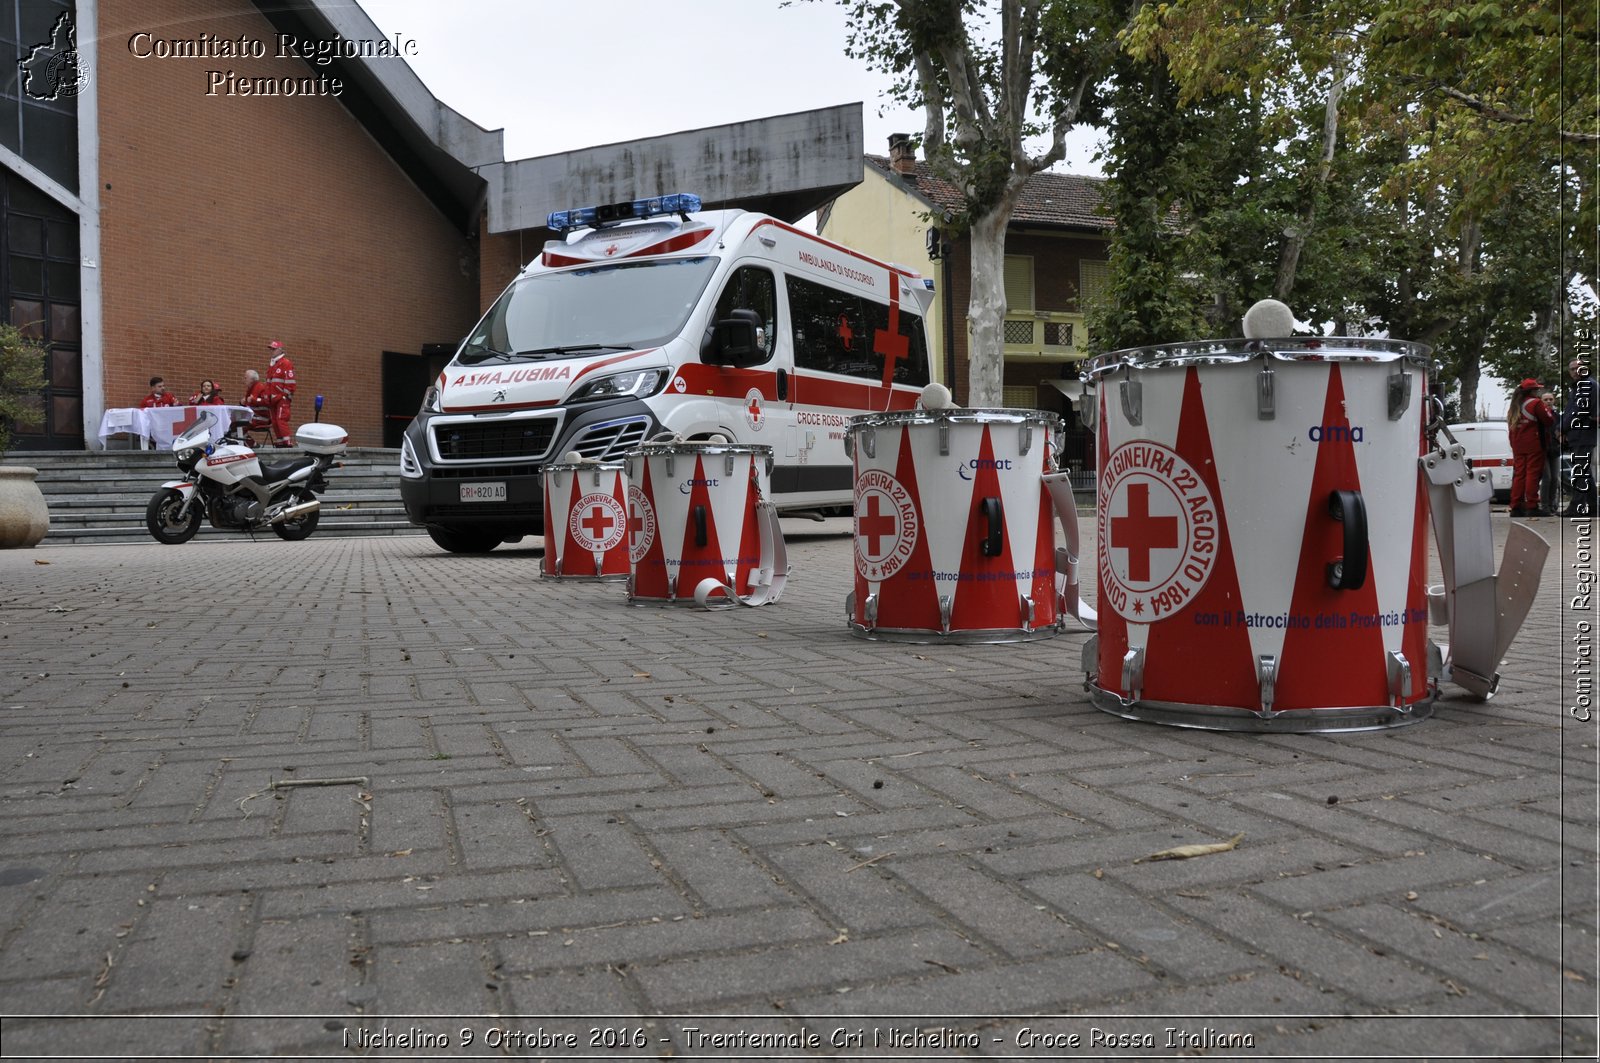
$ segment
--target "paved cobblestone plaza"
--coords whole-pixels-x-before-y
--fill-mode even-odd
[[[853,639],[843,619],[852,553],[847,523],[787,522],[793,575],[778,605],[712,612],[627,606],[622,586],[541,581],[534,549],[452,557],[419,536],[50,548],[0,553],[0,998],[6,1055],[345,1055],[864,1056],[1553,1057],[1596,1053],[1596,723],[1580,721],[1593,615],[1572,600],[1592,585],[1592,525],[1537,522],[1553,545],[1539,600],[1486,705],[1449,686],[1432,719],[1400,730],[1336,735],[1225,734],[1133,723],[1094,710],[1083,691],[1082,631],[1023,645],[903,645]],[[1187,860],[1146,861],[1157,850],[1242,836],[1236,849]]]

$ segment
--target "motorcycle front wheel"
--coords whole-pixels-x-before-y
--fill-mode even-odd
[[[199,529],[204,515],[204,508],[198,498],[193,501],[186,516],[179,516],[184,503],[183,495],[175,489],[167,488],[157,492],[147,505],[146,516],[147,529],[158,542],[169,545],[176,545],[186,543],[195,536]]]
[[[272,525],[273,531],[282,539],[290,542],[303,540],[313,533],[319,522],[320,510],[315,510],[304,516]],[[315,496],[309,491],[301,489],[293,491],[287,500],[290,506],[303,504],[315,500]]]

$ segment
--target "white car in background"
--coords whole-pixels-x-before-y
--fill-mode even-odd
[[[1474,469],[1488,469],[1496,501],[1509,501],[1513,470],[1513,456],[1509,441],[1509,426],[1503,421],[1481,421],[1449,425],[1448,430],[1458,443],[1465,447],[1469,466]]]

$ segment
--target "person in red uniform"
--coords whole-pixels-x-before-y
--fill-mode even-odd
[[[153,376],[150,380],[150,393],[142,399],[139,405],[142,410],[157,407],[170,407],[180,405],[179,400],[165,388],[164,379],[159,376]]]
[[[207,379],[202,381],[199,391],[189,397],[189,404],[198,406],[205,405],[226,405],[225,401],[212,380]]]
[[[269,394],[265,384],[261,382],[259,371],[252,369],[247,369],[244,374],[244,392],[239,404],[252,408],[253,417],[248,427],[248,432],[265,431],[270,434],[271,427]]]
[[[1540,498],[1540,485],[1545,463],[1543,432],[1548,431],[1554,420],[1553,414],[1540,398],[1542,384],[1530,378],[1522,381],[1513,398],[1507,416],[1513,460],[1510,516],[1537,517],[1543,514]]]
[[[272,352],[268,367],[266,381],[270,404],[273,441],[275,446],[288,447],[292,445],[289,427],[292,400],[296,387],[294,366],[280,341],[273,340],[267,346]]]

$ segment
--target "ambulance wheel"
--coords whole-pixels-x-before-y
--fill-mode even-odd
[[[179,514],[183,505],[183,496],[178,490],[167,488],[157,492],[147,505],[146,516],[147,529],[158,542],[169,545],[185,544],[196,535],[202,522],[204,506],[196,498],[185,517],[180,518]]]
[[[449,530],[429,527],[427,531],[431,539],[441,548],[452,553],[487,553],[502,543],[502,539],[499,535],[489,532],[466,530]]]
[[[310,536],[318,526],[320,514],[320,508],[297,518],[272,525],[273,531],[283,540],[293,542],[302,540]],[[286,500],[290,505],[299,505],[316,500],[314,494],[306,490],[298,490],[292,492]]]

